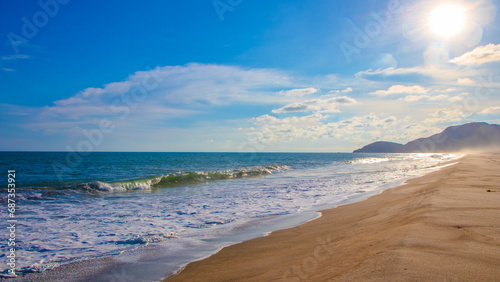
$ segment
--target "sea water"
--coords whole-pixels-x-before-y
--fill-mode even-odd
[[[1,152],[0,157],[2,180],[7,187],[7,170],[16,170],[16,235],[17,273],[41,272],[67,264],[112,257],[128,267],[118,268],[115,263],[114,272],[137,281],[157,280],[172,274],[188,262],[206,257],[223,247],[237,242],[264,235],[268,232],[302,223],[319,215],[316,211],[363,198],[439,167],[460,156],[455,154],[362,154],[338,153],[91,153],[78,159],[66,152]],[[4,205],[1,212],[2,230],[0,234],[0,273],[7,275],[8,233],[3,226],[7,223],[7,190],[3,189],[0,196]],[[128,266],[135,264],[141,264],[141,271]]]

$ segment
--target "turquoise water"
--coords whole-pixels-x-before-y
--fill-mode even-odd
[[[114,152],[92,153],[86,156],[82,156],[65,152],[1,152],[0,157],[0,166],[4,169],[17,169],[20,183],[23,187],[37,187],[68,188],[76,184],[94,181],[113,182],[147,178],[177,173],[230,171],[254,167],[261,167],[273,165],[289,166],[297,169],[318,166],[340,161],[347,161],[352,159],[352,154],[342,153],[333,154],[291,153],[120,153]]]
[[[332,207],[363,194],[367,195],[404,179],[422,174],[457,156],[452,154],[361,154],[339,153],[93,153],[83,156],[60,152],[1,152],[0,165],[3,171],[2,182],[7,183],[7,170],[16,170],[18,231],[17,236],[18,273],[42,272],[65,264],[106,257],[121,259],[125,256],[130,263],[138,262],[141,251],[152,247],[161,251],[159,263],[146,276],[152,281],[171,274],[184,264],[214,252],[231,241],[226,238],[249,238],[237,234],[258,222],[268,222],[256,234],[284,227],[283,222],[301,222],[297,218],[325,207]],[[6,245],[2,244],[0,259],[5,262],[7,252]],[[131,274],[138,280],[144,279],[144,273]],[[8,234],[2,231],[0,240],[6,242]],[[7,273],[7,264],[1,264],[0,272]],[[1,212],[2,225],[6,223],[6,213]],[[6,206],[7,191],[1,197]]]

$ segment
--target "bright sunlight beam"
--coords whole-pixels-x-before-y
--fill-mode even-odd
[[[455,5],[445,5],[437,8],[432,11],[429,18],[429,25],[431,30],[437,35],[447,38],[457,34],[462,30],[466,20],[465,11],[466,9],[463,7]]]

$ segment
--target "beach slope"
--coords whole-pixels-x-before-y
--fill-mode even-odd
[[[383,192],[364,201],[322,211],[322,217],[299,226],[274,232],[267,236],[231,246],[204,260],[189,264],[184,270],[164,281],[332,281],[355,280],[387,281],[428,280],[473,280],[477,281],[500,280],[500,153],[475,153],[467,156],[454,165],[409,181],[404,185]]]

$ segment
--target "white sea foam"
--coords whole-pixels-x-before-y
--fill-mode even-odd
[[[123,192],[133,190],[149,190],[153,188],[163,188],[177,186],[185,184],[192,184],[196,182],[201,182],[217,180],[243,178],[267,175],[290,169],[290,167],[285,165],[270,165],[266,166],[253,166],[230,170],[210,171],[180,172],[142,179],[131,180],[111,182],[107,182],[95,181],[81,184],[79,187],[90,191],[113,192]]]
[[[19,261],[18,267],[25,271],[41,271],[63,264],[84,259],[118,254],[152,244],[161,244],[162,248],[181,253],[201,245],[203,240],[214,240],[232,232],[253,221],[271,216],[296,214],[328,205],[333,206],[360,194],[376,191],[383,185],[418,175],[435,168],[441,163],[460,156],[449,154],[397,154],[378,158],[370,157],[360,158],[347,162],[334,162],[327,166],[292,170],[285,166],[259,167],[261,178],[238,178],[238,175],[251,175],[256,169],[223,172],[237,179],[226,181],[207,181],[151,191],[151,187],[161,182],[164,176],[132,181],[111,183],[97,182],[87,183],[89,189],[104,191],[120,191],[139,190],[134,193],[67,194],[49,199],[40,199],[40,192],[33,192],[33,197],[26,195],[20,204],[19,217],[18,252],[23,259]],[[186,258],[178,259],[171,257],[169,263],[174,269],[185,263]],[[197,172],[197,174],[209,177],[209,173]],[[0,257],[5,260],[5,252]]]

